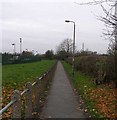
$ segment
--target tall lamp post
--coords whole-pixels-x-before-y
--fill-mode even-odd
[[[13,42],[12,47],[13,45],[13,51],[14,53],[13,58],[13,62],[15,59],[15,44]]]
[[[20,56],[22,53],[22,38],[20,38]]]
[[[15,44],[11,44],[14,46],[13,50],[15,55]]]
[[[74,73],[75,61],[75,22],[74,21],[66,20],[64,21],[68,23],[70,22],[74,24],[73,39],[73,63],[72,68],[73,76],[74,78]]]

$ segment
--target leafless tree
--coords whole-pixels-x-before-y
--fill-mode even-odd
[[[75,4],[84,5],[100,5],[105,14],[105,16],[100,16],[99,19],[100,20],[105,23],[106,29],[105,29],[106,31],[104,33],[105,36],[109,36],[107,37],[110,41],[110,43],[108,47],[108,52],[111,56],[112,60],[114,61],[114,65],[113,68],[115,72],[115,84],[117,88],[117,0],[93,0],[90,2],[81,3],[77,3]],[[111,8],[109,9],[108,9],[103,5],[106,4]]]
[[[67,38],[65,39],[61,42],[57,48],[57,51],[65,51],[67,53],[72,53],[72,47],[73,49],[72,45],[73,47],[72,39]]]
[[[105,15],[106,16],[99,16],[99,18],[98,19],[104,22],[106,26],[106,28],[109,28],[109,29],[107,29],[107,33],[104,34],[107,35],[111,36],[115,35],[115,31],[116,25],[117,27],[117,11],[116,13],[117,7],[117,0],[93,0],[90,2],[85,3],[87,2],[84,3],[77,3],[75,4],[82,5],[100,5],[101,6],[103,11],[104,11]],[[103,4],[107,3],[105,4],[107,4],[109,8],[107,9],[105,8]],[[114,29],[113,31],[110,31],[110,28],[113,29]]]
[[[105,23],[106,29],[104,30],[107,30],[103,33],[105,36],[109,36],[107,37],[110,41],[109,48],[109,54],[112,50],[112,54],[115,53],[117,53],[117,0],[93,0],[90,2],[81,3],[77,3],[75,4],[84,5],[99,5],[101,6],[103,11],[104,11],[105,15],[104,16],[100,16],[98,19]],[[109,7],[109,9],[106,9],[103,4],[104,4],[106,3]]]

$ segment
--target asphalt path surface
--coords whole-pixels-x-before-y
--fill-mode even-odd
[[[62,62],[58,62],[56,71],[55,72],[55,73],[52,84],[51,89],[50,89],[46,105],[45,106],[43,111],[44,117],[45,118],[86,118],[85,113],[79,109],[79,105],[80,107],[78,100],[77,100],[72,88],[69,80],[67,76],[61,63]]]

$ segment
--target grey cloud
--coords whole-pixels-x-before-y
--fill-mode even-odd
[[[83,42],[85,42],[85,47],[90,49],[91,50],[96,50],[99,52],[101,51],[105,53],[108,45],[108,41],[105,42],[103,38],[99,37],[102,35],[102,30],[105,26],[99,21],[96,18],[91,12],[92,10],[95,14],[102,15],[103,15],[101,8],[99,6],[93,7],[95,6],[79,6],[75,4],[73,0],[69,0],[69,2],[65,0],[64,2],[52,2],[54,1],[48,2],[38,2],[37,0],[31,1],[31,0],[27,2],[26,0],[24,2],[21,0],[22,1],[14,2],[15,1],[9,2],[7,1],[2,3],[2,9],[3,15],[1,21],[2,19],[3,47],[3,51],[7,51],[12,52],[12,48],[11,43],[15,42],[17,45],[17,53],[19,50],[19,38],[22,37],[23,39],[23,48],[24,50],[28,48],[30,50],[34,49],[36,52],[37,50],[41,53],[44,53],[46,50],[51,49],[55,50],[57,45],[64,39],[67,38],[72,38],[73,36],[73,24],[70,23],[68,24],[64,22],[66,18],[67,19],[74,20],[76,23],[76,43],[78,50]],[[100,45],[100,49],[97,45],[97,41],[98,41]]]

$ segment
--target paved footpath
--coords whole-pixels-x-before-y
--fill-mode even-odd
[[[53,79],[53,82],[50,90],[49,93],[46,105],[45,106],[43,112],[44,118],[86,118],[84,114],[81,110],[78,109],[79,105],[77,101],[74,93],[70,83],[65,72],[63,67],[61,63],[59,62],[58,61],[56,72],[55,70],[55,75]]]

